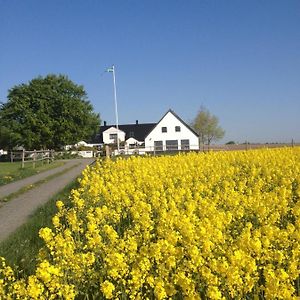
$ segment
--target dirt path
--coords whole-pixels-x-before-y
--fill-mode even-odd
[[[26,182],[24,186],[31,184],[49,176],[63,171],[65,169],[69,170],[62,174],[28,191],[4,204],[0,209],[0,242],[2,241],[12,233],[20,226],[25,223],[27,219],[37,208],[45,203],[57,193],[63,189],[66,185],[79,176],[86,166],[92,163],[95,159],[77,159],[68,161],[68,163],[63,166],[65,168],[60,167],[27,178],[8,185],[15,185],[15,190],[13,190],[11,186],[7,191],[9,190],[13,192],[23,187],[20,182],[21,181]],[[0,190],[1,198],[4,188],[2,191],[3,186]],[[70,169],[72,165],[77,165]],[[43,174],[47,172],[47,175]],[[54,173],[49,173],[51,171]]]
[[[70,160],[66,160],[64,165],[61,166],[56,168],[41,172],[41,173],[31,176],[25,178],[2,186],[0,186],[0,199],[2,199],[13,193],[17,192],[20,189],[35,183],[48,177],[49,176],[56,174],[70,168],[75,165],[80,163],[78,159],[74,159]]]

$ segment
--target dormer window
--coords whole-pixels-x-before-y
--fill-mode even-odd
[[[167,127],[163,127],[161,128],[163,133],[166,133],[167,131]]]
[[[134,132],[130,131],[132,132],[129,132],[129,137],[132,138],[134,137]]]
[[[175,126],[175,132],[180,132],[181,131],[181,127],[179,126]]]

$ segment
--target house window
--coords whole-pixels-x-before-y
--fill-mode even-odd
[[[175,126],[175,132],[180,132],[181,131],[181,127],[179,126]]]
[[[154,141],[154,147],[155,151],[162,151],[163,149],[163,141]]]
[[[129,134],[129,137],[132,138],[134,137],[134,132],[131,131]]]
[[[184,139],[182,140],[181,141],[181,150],[189,150],[190,148],[190,141],[188,139]]]
[[[178,140],[167,140],[166,143],[166,150],[178,150]]]
[[[115,144],[117,141],[117,134],[115,133],[113,134],[109,134],[110,141],[111,140],[113,140]]]
[[[161,128],[163,133],[166,133],[167,131],[167,127],[163,127]]]
[[[132,149],[137,148],[138,144],[137,146],[137,143],[133,143],[135,144],[129,144],[129,149]]]

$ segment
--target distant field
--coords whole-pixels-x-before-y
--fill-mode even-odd
[[[49,164],[44,163],[43,165],[42,162],[37,163],[35,168],[33,168],[32,164],[26,164],[24,169],[21,168],[21,163],[19,162],[1,162],[0,165],[0,186],[20,179],[36,174],[40,172],[60,166],[64,164],[65,163],[60,161],[56,161]]]
[[[225,151],[244,150],[256,149],[269,148],[278,148],[291,147],[291,144],[277,143],[279,144],[276,143],[272,144],[243,144],[223,145],[210,145],[209,149],[211,150],[218,151]],[[206,145],[205,144],[204,150],[208,150],[208,146]],[[294,146],[300,146],[300,144],[299,143],[295,143]],[[202,151],[202,146],[201,149]]]

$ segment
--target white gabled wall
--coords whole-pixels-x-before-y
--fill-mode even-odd
[[[118,132],[118,137],[120,142],[126,141],[125,140],[125,132],[123,132],[123,131],[114,127],[111,127],[109,128],[103,132],[103,143],[106,144],[110,144],[114,143],[114,139],[110,139],[110,134],[117,134]]]
[[[163,141],[163,150],[166,150],[166,140],[178,140],[178,149],[181,150],[181,140],[189,139],[189,145],[190,149],[195,150],[199,150],[199,143],[197,135],[192,131],[183,123],[170,111],[169,111],[163,118],[148,135],[145,140],[145,149],[148,151],[154,151],[154,141]],[[175,129],[176,126],[180,126],[180,132],[176,132]],[[167,132],[162,132],[162,127],[167,127]]]
[[[125,143],[127,146],[132,145],[136,145],[134,144],[139,145],[143,143],[141,142],[140,142],[134,138],[132,137],[128,139],[125,141]]]

